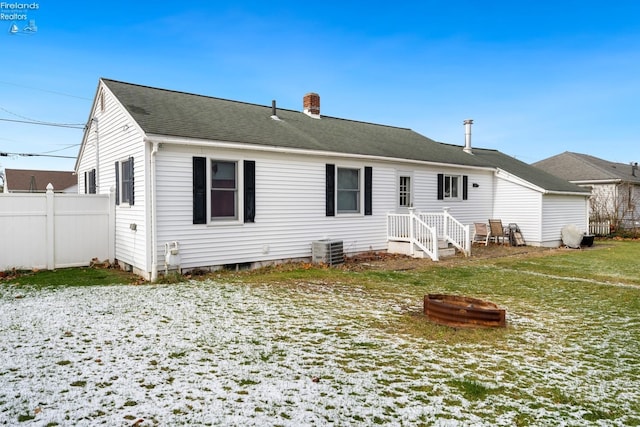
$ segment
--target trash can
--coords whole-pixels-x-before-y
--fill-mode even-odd
[[[581,246],[585,246],[590,247],[593,245],[595,235],[590,234],[586,234],[582,236]]]

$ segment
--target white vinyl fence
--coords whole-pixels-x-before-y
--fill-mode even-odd
[[[45,193],[0,194],[0,271],[12,269],[50,269],[90,265],[92,259],[96,258],[101,261],[114,259],[115,202],[113,193],[109,195],[85,194],[63,194],[54,192],[50,183]]]
[[[611,234],[611,223],[608,219],[607,221],[597,222],[589,222],[589,233],[598,236],[606,236]]]

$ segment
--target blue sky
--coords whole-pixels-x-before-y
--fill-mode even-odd
[[[127,2],[118,0],[98,3],[44,0],[36,2],[38,9],[24,11],[28,20],[0,19],[0,152],[76,156],[83,135],[80,129],[18,123],[10,119],[82,125],[87,122],[99,77],[267,105],[274,99],[281,108],[302,110],[302,96],[309,91],[320,93],[322,115],[407,127],[438,141],[464,145],[464,119],[474,119],[472,145],[496,149],[529,163],[566,151],[579,152],[618,162],[640,161],[640,1],[418,1],[414,2],[256,1]],[[47,157],[0,156],[0,168],[73,170],[75,160]],[[24,31],[31,19],[38,30]],[[15,13],[7,8],[7,1],[2,13]],[[15,22],[18,32],[9,32]]]

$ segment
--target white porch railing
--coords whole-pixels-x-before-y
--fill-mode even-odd
[[[387,239],[391,241],[402,241],[411,243],[411,255],[413,255],[413,245],[417,246],[436,262],[439,258],[438,251],[438,241],[442,240],[453,245],[468,256],[471,248],[470,227],[461,223],[448,213],[448,208],[441,213],[434,213],[416,212],[411,208],[408,214],[402,214],[388,213],[387,218]]]

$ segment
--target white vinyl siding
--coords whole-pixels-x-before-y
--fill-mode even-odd
[[[561,239],[561,232],[563,226],[570,225],[575,225],[581,232],[588,232],[588,216],[587,212],[588,208],[586,198],[562,196],[563,195],[545,195],[543,198],[542,221],[543,226],[541,236],[542,246],[555,246],[554,243],[559,243]]]
[[[195,148],[166,144],[161,147],[156,157],[157,173],[157,222],[158,234],[157,247],[161,260],[165,242],[179,241],[183,268],[220,266],[228,264],[300,259],[311,256],[311,245],[313,241],[327,238],[343,240],[345,253],[350,254],[372,250],[386,250],[386,215],[398,208],[398,171],[396,165],[367,161],[341,164],[340,159],[291,154],[284,156],[278,154],[253,151]],[[248,159],[255,160],[256,210],[254,223],[192,224],[192,160],[194,156],[212,158],[235,159],[239,164]],[[343,168],[359,170],[361,198],[364,166],[372,166],[372,215],[338,215],[330,218],[325,215],[326,163],[336,164],[336,170]],[[481,170],[469,174],[469,182],[480,182],[479,188],[469,189],[469,200],[451,207],[450,212],[465,223],[472,224],[478,217],[486,219],[490,217],[491,202],[492,172]],[[448,203],[436,200],[436,177],[438,170],[422,165],[413,172],[416,208],[426,212],[441,212]]]
[[[150,271],[151,258],[147,250],[148,235],[145,206],[148,192],[145,166],[147,154],[142,132],[106,87],[102,95],[104,110],[98,105],[94,105],[93,116],[97,118],[97,122],[91,121],[78,166],[78,171],[96,169],[97,186],[96,191],[100,194],[108,194],[115,186],[115,161],[121,162],[133,157],[134,165],[134,181],[135,205],[118,205],[116,212],[115,258],[143,272]],[[79,173],[79,180],[79,188],[84,189],[84,173]],[[96,153],[99,153],[100,161],[96,162]],[[131,230],[134,223],[136,230]]]
[[[495,203],[493,217],[495,219],[500,219],[505,226],[510,223],[514,223],[518,225],[527,244],[540,246],[542,225],[541,223],[542,195],[540,192],[522,186],[513,182],[498,178],[496,182],[495,191]]]
[[[520,228],[527,244],[533,246],[556,247],[561,244],[561,230],[563,226],[570,224],[576,225],[579,229],[586,231],[588,226],[587,197],[581,196],[546,194],[540,191],[503,179],[498,178],[496,185],[494,214],[496,219],[501,219],[504,225],[515,222]]]
[[[257,152],[248,153],[235,151],[198,149],[191,152],[183,151],[184,147],[166,145],[162,147],[157,156],[157,205],[158,249],[162,254],[164,242],[180,240],[182,267],[187,268],[273,260],[296,259],[311,256],[311,245],[314,240],[329,238],[342,239],[347,253],[386,249],[386,213],[394,207],[395,198],[394,171],[373,165],[373,188],[382,190],[378,193],[374,189],[373,208],[374,216],[354,215],[325,217],[325,159],[294,155],[280,156]],[[211,156],[215,153],[218,157],[255,160],[256,182],[256,211],[254,223],[192,224],[192,179],[191,172],[193,156]]]

